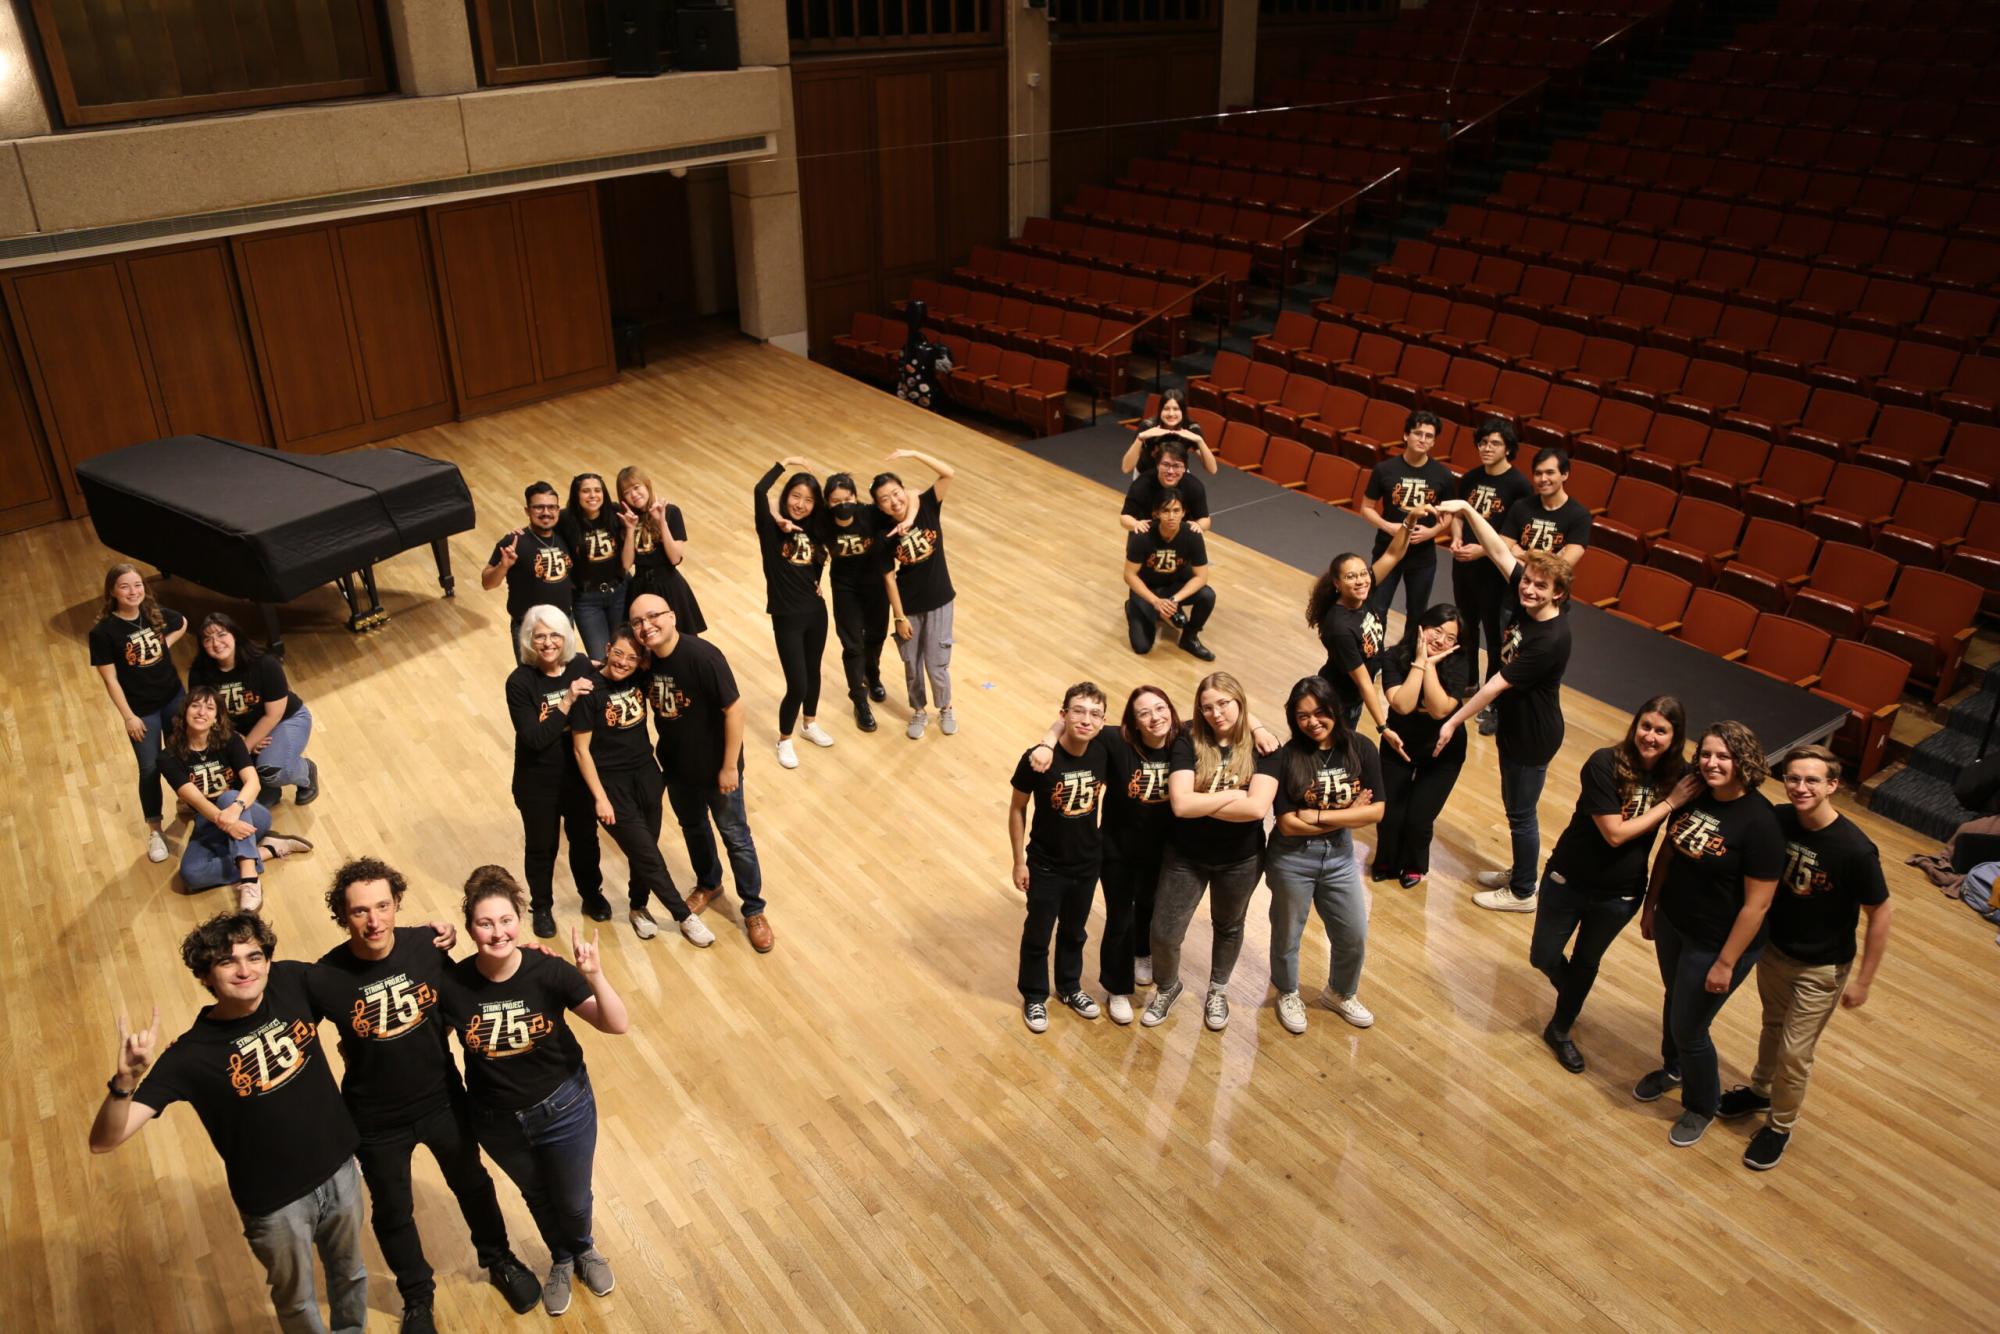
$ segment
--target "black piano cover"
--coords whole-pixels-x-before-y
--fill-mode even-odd
[[[206,436],[179,436],[138,444],[85,461],[76,470],[98,537],[109,548],[219,592],[255,601],[282,602],[399,551],[471,528],[475,515],[468,489],[454,465],[399,449],[371,449],[334,457],[303,457]]]

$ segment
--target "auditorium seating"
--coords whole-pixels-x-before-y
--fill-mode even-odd
[[[1758,609],[1741,600],[1709,588],[1697,588],[1692,592],[1676,637],[1727,661],[1735,661],[1746,655],[1746,647],[1759,615]]]
[[[1847,716],[1829,747],[1853,767],[1849,782],[1858,785],[1878,771],[1886,758],[1888,742],[1910,672],[1909,663],[1895,655],[1850,640],[1835,639],[1817,681],[1811,688],[1814,694],[1847,709]]]
[[[1817,684],[1833,638],[1819,628],[1776,613],[1761,613],[1746,645],[1747,651],[1740,662],[1767,676],[1804,688]]]
[[[1686,580],[1662,570],[1643,565],[1630,565],[1621,585],[1616,603],[1608,608],[1615,616],[1664,633],[1674,633],[1682,626],[1682,617],[1693,592],[1693,586]]]
[[[1825,542],[1807,578],[1792,598],[1788,614],[1817,626],[1842,639],[1860,640],[1875,615],[1884,609],[1899,568],[1895,561],[1880,553],[1847,543]]]
[[[1981,590],[1974,584],[1940,572],[1906,567],[1899,575],[1887,608],[1877,615],[1867,629],[1864,642],[1900,656],[1911,664],[1910,681],[1929,691],[1932,703],[1941,703],[1954,689],[1964,646],[1974,633],[1974,618],[1980,607]]]

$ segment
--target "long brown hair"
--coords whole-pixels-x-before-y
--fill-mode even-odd
[[[1672,695],[1662,694],[1648,699],[1634,713],[1624,737],[1614,748],[1616,784],[1621,810],[1629,803],[1642,773],[1650,778],[1655,792],[1662,795],[1677,782],[1685,770],[1685,711],[1679,700]],[[1658,714],[1670,723],[1674,739],[1650,772],[1645,769],[1636,744],[1637,728],[1642,717],[1649,713]]]
[[[638,512],[639,525],[651,534],[656,549],[664,548],[664,534],[652,513],[651,506],[658,503],[660,499],[648,473],[639,465],[629,465],[620,469],[615,478],[616,496],[607,500],[607,506],[614,500],[623,504],[623,496],[628,487],[636,483],[646,489],[648,502],[647,508]]]
[[[1136,751],[1142,751],[1150,747],[1136,719],[1136,704],[1141,696],[1149,693],[1157,696],[1166,704],[1171,722],[1166,744],[1170,747],[1181,734],[1184,725],[1167,691],[1149,684],[1143,684],[1134,688],[1128,696],[1120,723],[1121,737]]]
[[[1197,792],[1214,792],[1248,786],[1255,764],[1248,720],[1249,708],[1244,689],[1234,676],[1224,672],[1216,672],[1203,677],[1196,686],[1194,715],[1189,726],[1196,758],[1195,783]],[[1217,734],[1200,708],[1202,697],[1211,690],[1217,690],[1233,698],[1238,706],[1238,719],[1232,732],[1226,736]],[[1225,759],[1222,752],[1226,747],[1229,753]]]
[[[146,588],[146,594],[140,606],[140,616],[157,632],[165,633],[165,622],[163,613],[152,593],[150,584],[146,583],[144,573],[135,565],[128,562],[121,562],[111,566],[104,577],[101,616],[113,616],[117,606],[114,593],[116,582],[126,574],[138,574]]]
[[[215,721],[208,732],[206,749],[225,747],[235,734],[229,715],[223,707],[218,692],[209,686],[195,686],[187,691],[173,719],[169,747],[176,756],[183,760],[192,759],[194,752],[189,743],[186,718],[189,707],[205,698],[215,706]]]

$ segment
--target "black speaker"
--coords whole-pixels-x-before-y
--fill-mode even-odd
[[[660,51],[662,44],[661,0],[606,0],[606,14],[612,74],[621,77],[655,77],[664,72]]]
[[[694,5],[684,3],[676,6],[674,13],[674,68],[685,71],[712,71],[735,70],[739,68],[736,16],[733,4]]]

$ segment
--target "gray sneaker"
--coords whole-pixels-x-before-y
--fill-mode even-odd
[[[568,1310],[571,1303],[573,1262],[554,1263],[542,1288],[542,1301],[546,1313],[551,1316],[560,1316]]]
[[[595,1296],[602,1297],[612,1292],[615,1286],[615,1279],[608,1261],[593,1247],[576,1256],[575,1264],[586,1287]]]
[[[1184,986],[1177,980],[1168,985],[1158,988],[1146,1007],[1141,1017],[1142,1026],[1156,1026],[1165,1020],[1174,1003],[1182,993]]]
[[[1692,1146],[1701,1139],[1714,1117],[1694,1111],[1684,1111],[1671,1128],[1669,1138],[1672,1146],[1684,1148]]]
[[[912,716],[906,730],[907,737],[912,740],[918,740],[922,738],[926,730],[928,722],[928,713],[923,710],[918,710]]]
[[[1206,996],[1204,1006],[1204,1015],[1206,1027],[1212,1031],[1222,1031],[1229,1021],[1229,1009],[1225,989],[1211,987]]]
[[[942,708],[939,712],[939,724],[941,733],[948,736],[956,734],[957,729],[954,710],[950,708]]]

